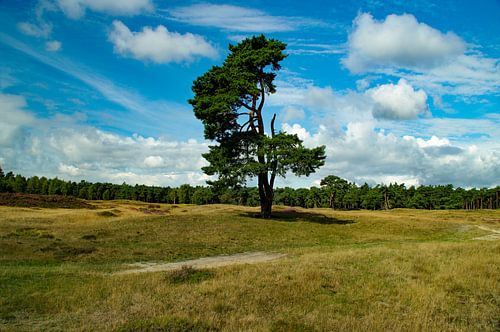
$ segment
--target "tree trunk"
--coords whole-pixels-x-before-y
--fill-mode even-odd
[[[387,192],[384,191],[383,196],[384,194],[384,210],[389,210],[390,208],[389,200],[388,197]]]
[[[268,182],[268,173],[261,173],[258,177],[258,183],[260,202],[261,210],[261,214],[260,212],[262,218],[270,218],[271,216],[273,200],[273,188],[271,188]]]
[[[336,192],[332,192],[330,195],[329,202],[329,207],[334,210],[335,208],[334,204],[335,202],[335,196]]]
[[[271,218],[272,206],[273,200],[268,198],[266,198],[262,201],[261,199],[261,217],[264,218]]]

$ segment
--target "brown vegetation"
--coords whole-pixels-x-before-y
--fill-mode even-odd
[[[91,209],[95,207],[83,200],[73,197],[68,196],[52,195],[18,194],[20,193],[0,193],[0,205],[6,206],[21,207],[55,208],[84,209]]]

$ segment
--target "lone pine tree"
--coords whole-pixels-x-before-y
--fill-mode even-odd
[[[229,46],[230,52],[222,66],[215,66],[194,81],[192,88],[195,96],[188,101],[192,105],[196,117],[203,122],[205,138],[217,143],[209,147],[209,152],[202,155],[210,164],[202,169],[208,175],[218,175],[218,180],[211,183],[224,186],[234,186],[244,184],[248,178],[257,178],[262,218],[270,218],[273,200],[273,190],[276,176],[284,177],[289,170],[297,176],[308,175],[324,164],[325,154],[325,147],[305,148],[298,136],[275,130],[276,113],[272,117],[267,128],[264,119],[264,104],[268,95],[276,92],[274,81],[281,62],[286,56],[283,52],[287,46],[278,40],[268,39],[262,35],[245,39],[238,44]]]

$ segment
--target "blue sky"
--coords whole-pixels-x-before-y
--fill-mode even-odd
[[[260,33],[287,42],[287,57],[277,77],[278,92],[269,98],[265,109],[269,118],[277,112],[280,130],[298,134],[307,146],[326,145],[328,158],[324,167],[308,178],[288,177],[279,181],[278,186],[313,186],[325,175],[335,174],[357,183],[452,184],[465,187],[500,185],[500,3],[496,1],[307,1],[247,1],[203,2],[139,0],[56,0],[0,1],[0,164],[4,169],[27,175],[42,175],[77,180],[141,183],[156,185],[203,184],[208,178],[199,170],[205,163],[201,155],[210,143],[203,139],[203,128],[188,105],[192,81],[225,58],[229,44]]]

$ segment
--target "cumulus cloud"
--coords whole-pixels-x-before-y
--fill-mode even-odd
[[[218,55],[215,48],[201,36],[189,33],[183,34],[168,31],[166,27],[160,25],[155,28],[145,26],[141,32],[133,32],[124,24],[120,21],[115,20],[111,30],[108,35],[109,40],[113,43],[115,52],[123,56],[145,61],[152,61],[156,63],[181,62],[188,62],[192,61],[197,57],[203,57],[214,58]]]
[[[24,97],[0,94],[0,157],[3,167],[28,176],[39,175],[69,179],[119,183],[142,184],[165,186],[176,186],[184,183],[203,184],[209,177],[203,174],[200,168],[207,164],[201,155],[208,151],[208,144],[194,139],[179,141],[164,138],[145,137],[137,134],[126,136],[107,132],[90,126],[80,125],[67,118],[56,117],[47,119],[38,119],[25,110],[26,104]]]
[[[428,114],[426,92],[413,88],[411,84],[403,79],[396,83],[381,85],[365,91],[355,91],[349,90],[337,91],[330,87],[319,87],[309,83],[292,85],[288,83],[279,83],[276,96],[272,95],[269,100],[274,107],[283,108],[287,106],[305,110],[309,121],[318,125],[312,130],[299,124],[292,120],[281,124],[282,130],[298,135],[308,147],[327,145],[327,159],[325,166],[308,178],[293,178],[280,180],[278,185],[303,186],[313,185],[326,175],[335,174],[360,184],[367,182],[371,184],[397,182],[410,184],[439,184],[450,183],[460,186],[495,186],[500,175],[500,134],[498,130],[500,117],[487,115],[479,119],[445,118],[421,116]],[[419,116],[418,121],[406,121],[415,118]]]
[[[367,91],[366,92],[374,102],[373,111],[373,116],[376,118],[382,118],[394,120],[414,119],[419,115],[425,115],[429,113],[427,103],[427,94],[421,90],[416,91],[406,80],[400,79],[398,83],[395,85],[391,83],[378,86]]]
[[[177,185],[188,181],[188,177],[198,178],[200,180],[195,184],[203,184],[203,175],[200,169],[206,164],[201,154],[207,151],[207,145],[196,140],[176,141],[160,138],[144,137],[139,135],[123,136],[109,133],[90,127],[80,127],[67,129],[55,129],[48,133],[46,138],[42,138],[48,146],[43,148],[51,151],[54,159],[78,168],[82,176],[101,181],[143,183],[154,185]],[[155,183],[155,179],[159,181]]]
[[[61,42],[60,42],[56,40],[54,40],[46,42],[45,47],[47,51],[52,52],[56,52],[60,50],[62,45]]]
[[[495,182],[500,176],[500,152],[498,148],[494,149],[480,148],[474,144],[460,145],[452,143],[447,139],[434,136],[427,139],[408,135],[401,137],[376,129],[376,122],[349,122],[341,135],[333,134],[328,126],[321,125],[316,133],[312,133],[297,124],[292,125],[284,124],[282,129],[300,136],[307,146],[316,146],[325,143],[327,158],[325,166],[321,169],[308,180],[313,182],[329,174],[335,174],[356,182],[360,184],[366,182],[371,184],[396,182],[410,184],[451,184],[468,187],[475,186],[494,186],[499,184]]]
[[[0,93],[0,118],[2,119],[0,122],[0,145],[11,146],[19,134],[22,128],[33,123],[35,119],[25,109],[27,105],[24,97],[20,96]]]
[[[419,22],[412,14],[396,15],[389,15],[383,20],[378,21],[369,14],[363,12],[354,21],[353,29],[349,35],[347,46],[348,51],[346,57],[342,59],[342,63],[353,73],[361,73],[374,72],[403,77],[412,84],[426,89],[436,94],[471,95],[480,95],[500,91],[500,60],[483,56],[478,49],[474,48],[452,32],[444,33],[424,23]]]
[[[388,65],[407,68],[433,67],[445,63],[451,58],[462,54],[465,50],[465,44],[458,36],[451,32],[443,33],[423,23],[419,23],[414,16],[409,14],[399,15],[388,15],[384,21],[377,21],[370,14],[364,13],[355,18],[353,31],[349,36],[349,54],[343,61],[345,66],[354,72],[364,72],[367,68]]]
[[[161,167],[164,163],[164,159],[160,156],[149,156],[145,158],[143,162],[144,166],[150,168],[154,168]]]
[[[113,0],[57,0],[57,4],[64,14],[70,18],[75,19],[82,17],[87,9],[103,13],[115,15],[134,15],[153,10],[153,5],[151,0],[123,0],[119,1]]]
[[[270,32],[291,31],[296,29],[301,26],[314,25],[324,25],[322,22],[314,20],[295,17],[282,17],[269,15],[260,10],[232,5],[220,5],[205,3],[201,3],[183,7],[179,7],[169,11],[171,18],[183,22],[195,25],[213,27],[224,29],[229,31],[244,32]]]
[[[60,163],[58,169],[59,172],[72,176],[77,176],[81,174],[81,172],[79,168],[72,165],[67,165],[63,163]]]

